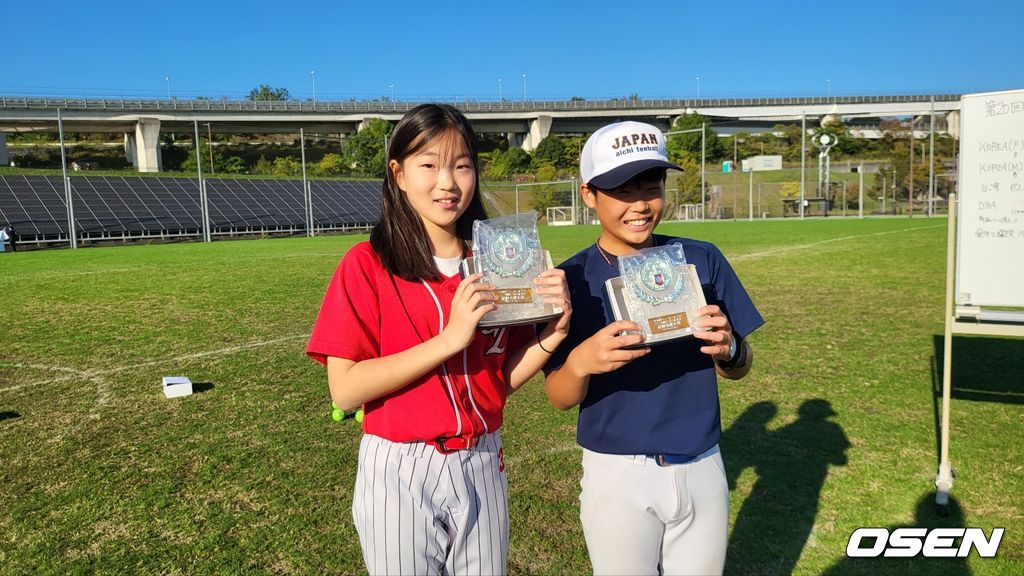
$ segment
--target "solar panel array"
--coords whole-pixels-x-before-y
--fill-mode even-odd
[[[77,236],[82,239],[117,239],[200,235],[202,230],[199,184],[197,179],[152,177],[76,177],[70,178]],[[306,230],[305,203],[301,180],[220,179],[205,179],[212,235],[270,232],[297,232]],[[69,241],[67,209],[62,178],[58,176],[13,176],[0,176],[0,225],[11,224],[22,241],[44,243]],[[372,227],[380,218],[380,181],[354,181],[310,180],[315,230],[333,230]]]

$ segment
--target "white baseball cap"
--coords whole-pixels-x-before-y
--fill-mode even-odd
[[[682,170],[679,166],[668,161],[664,136],[659,129],[649,124],[633,121],[625,121],[604,126],[591,135],[584,146],[580,160],[580,172],[583,182],[600,189],[608,190],[616,188],[642,172],[654,168]]]

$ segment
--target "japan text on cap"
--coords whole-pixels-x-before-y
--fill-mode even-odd
[[[580,172],[583,182],[591,186],[606,190],[616,188],[640,173],[653,168],[669,168],[682,171],[680,167],[668,161],[664,135],[654,126],[644,123],[632,121],[625,121],[608,125],[595,132],[587,141],[581,153]]]

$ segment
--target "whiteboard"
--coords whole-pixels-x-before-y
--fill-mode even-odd
[[[961,305],[1006,307],[1024,307],[1024,90],[963,95],[961,102],[961,114],[956,283],[956,304]]]

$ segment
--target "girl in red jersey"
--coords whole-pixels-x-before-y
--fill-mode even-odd
[[[457,265],[469,254],[473,221],[487,218],[476,190],[478,178],[476,139],[468,120],[453,106],[426,104],[410,110],[394,129],[388,151],[388,170],[383,184],[381,217],[368,242],[359,243],[347,252],[329,285],[306,352],[327,366],[330,393],[337,406],[348,411],[364,404],[363,434],[353,501],[353,516],[369,574],[505,574],[508,548],[507,484],[499,429],[506,397],[538,372],[567,334],[570,312],[564,272],[552,268],[535,280],[537,291],[566,312],[537,333],[532,326],[477,330],[481,317],[495,308],[492,286],[481,283],[479,273],[460,280]]]

